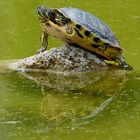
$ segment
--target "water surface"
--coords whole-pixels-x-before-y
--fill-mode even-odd
[[[36,0],[23,1],[9,0],[4,1],[0,1],[1,14],[0,15],[0,28],[1,32],[0,37],[0,101],[0,140],[23,140],[27,139],[36,140],[40,139],[43,140],[49,139],[50,140],[69,140],[74,139],[79,140],[113,140],[121,139],[124,140],[140,140],[140,101],[140,61],[140,50],[139,46],[140,42],[140,0],[121,0],[113,1],[109,0],[105,1],[101,0],[90,0],[83,2],[82,0],[76,1],[71,0],[67,1],[47,0],[49,1],[40,0],[39,2]],[[49,71],[45,73],[34,73],[28,72],[26,73],[16,72],[6,69],[7,62],[12,59],[17,59],[33,55],[40,46],[40,37],[41,29],[37,20],[36,6],[40,4],[50,7],[58,7],[70,6],[83,9],[99,17],[114,31],[123,48],[125,49],[125,57],[128,63],[132,65],[135,69],[131,72],[127,72],[122,70],[105,70],[97,72],[73,74],[65,73],[58,73]],[[63,43],[51,37],[49,38],[49,48],[59,46]]]

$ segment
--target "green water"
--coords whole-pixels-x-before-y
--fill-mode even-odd
[[[98,0],[76,1],[70,0],[66,1],[50,0],[30,0],[26,1],[20,0],[0,0],[0,7],[1,11],[0,18],[0,83],[0,140],[84,140],[139,140],[140,138],[140,80],[140,50],[139,46],[140,42],[140,0],[118,0],[114,1],[110,0]],[[127,72],[120,70],[105,70],[98,72],[73,74],[65,73],[45,72],[47,73],[33,73],[29,72],[25,73],[12,71],[6,69],[7,63],[13,59],[23,58],[34,54],[40,46],[40,35],[41,31],[38,20],[37,22],[36,8],[38,4],[42,5],[46,5],[49,7],[60,7],[69,6],[83,9],[99,17],[114,31],[123,48],[125,49],[125,57],[128,63],[132,65],[135,69],[131,72]],[[49,48],[59,46],[63,43],[51,37],[49,38]]]

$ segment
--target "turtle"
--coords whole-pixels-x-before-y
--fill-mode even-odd
[[[123,56],[123,48],[121,48],[120,44],[115,35],[109,27],[98,18],[95,16],[87,12],[80,9],[69,7],[59,8],[47,8],[44,6],[40,6],[40,4],[37,8],[38,19],[41,25],[42,29],[42,33],[41,40],[42,46],[36,53],[38,54],[46,50],[48,45],[48,39],[49,35],[51,35],[65,42],[70,45],[70,44],[76,46],[80,47],[89,51],[92,53],[97,55],[104,60],[113,61],[117,62],[118,64],[122,69],[131,70],[133,69],[130,65],[126,63],[125,59]]]

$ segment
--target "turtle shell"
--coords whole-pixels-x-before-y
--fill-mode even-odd
[[[118,47],[120,48],[119,42],[118,42],[116,37],[110,28],[106,25],[99,19],[97,17],[90,14],[86,12],[79,9],[68,7],[70,8],[62,8],[58,9],[60,12],[69,18],[73,21],[74,21],[81,25],[86,27],[90,32],[92,32],[101,39],[108,43],[114,47]]]

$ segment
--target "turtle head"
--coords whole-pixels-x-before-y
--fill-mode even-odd
[[[47,8],[43,6],[38,6],[37,9],[37,13],[39,17],[39,19],[41,22],[45,22],[50,21],[57,25],[62,27],[63,26],[64,26],[70,22],[71,20],[63,15],[63,14],[56,9],[53,9]]]
[[[49,20],[49,16],[51,12],[51,9],[47,8],[43,6],[38,6],[37,9],[37,13],[40,21],[45,22]]]
[[[56,24],[54,25],[56,25],[55,28],[59,28],[61,30],[65,30],[68,34],[72,34],[73,31],[71,25],[71,20],[62,13],[57,9],[45,8],[47,7],[42,6],[38,6],[37,8],[37,12],[39,19],[39,20],[41,23],[42,26],[43,24],[43,28],[47,28],[49,24],[49,27],[51,23],[53,23],[52,25]]]

